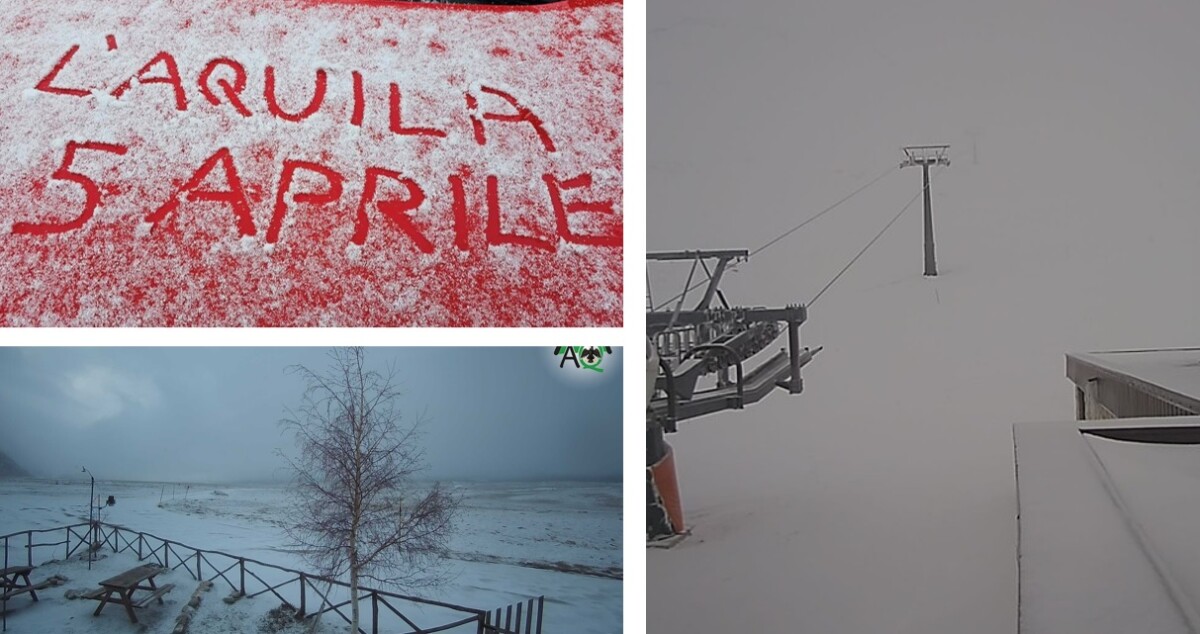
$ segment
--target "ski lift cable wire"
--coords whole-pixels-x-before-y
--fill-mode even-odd
[[[873,179],[804,221],[773,238],[761,246],[750,252],[749,257],[758,254],[789,236],[805,226],[830,212],[858,194],[872,186],[894,171],[900,168],[896,165],[892,165]],[[686,294],[702,285],[707,283],[706,279],[693,285],[686,285],[683,291],[657,306],[651,304],[653,311],[658,311],[683,298]],[[741,262],[734,262],[726,270],[731,272],[737,269]],[[649,279],[647,283],[649,289]]]
[[[904,215],[932,184],[933,179],[944,166],[944,164],[930,173],[929,183],[920,190],[906,204],[849,262],[808,302],[807,306],[810,307],[835,283]]]
[[[894,164],[888,168],[873,179],[821,211],[781,234],[754,250],[748,255],[752,256],[758,254],[794,233],[808,224],[818,219],[839,206],[854,196],[870,187],[894,171],[899,170],[899,166]]]

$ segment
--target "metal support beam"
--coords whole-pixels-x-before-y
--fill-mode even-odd
[[[940,165],[947,166],[951,163],[946,155],[949,145],[930,145],[928,146],[910,146],[903,148],[907,158],[901,164],[901,168],[912,166],[921,166],[923,174],[924,220],[924,275],[933,277],[938,275],[936,261],[932,212],[931,207],[931,186],[929,169],[931,165]]]
[[[727,249],[725,250],[697,250],[647,253],[647,262],[693,261],[693,271],[689,275],[683,291],[669,300],[661,306],[656,306],[649,291],[651,282],[647,268],[647,303],[649,312],[656,312],[678,299],[682,303],[686,296],[694,287],[691,282],[696,264],[702,266],[707,277],[706,282],[699,282],[694,286],[707,285],[703,297],[693,310],[708,309],[715,295],[721,297],[723,305],[725,301],[719,287],[723,275],[730,263],[748,261],[749,251],[745,249]],[[705,260],[716,259],[715,272],[710,270]]]
[[[783,308],[744,308],[716,309],[701,311],[682,311],[678,313],[656,312],[647,313],[647,331],[651,335],[671,325],[694,325],[729,318],[745,321],[797,321],[802,324],[806,319],[807,311],[805,306],[799,304]]]
[[[699,258],[704,259],[708,258],[731,259],[746,259],[749,255],[749,251],[745,249],[728,249],[724,250],[696,250],[665,252],[655,252],[647,253],[646,258],[649,261],[691,260]]]
[[[790,364],[790,383],[788,387],[789,394],[799,394],[802,390],[802,381],[800,371],[801,366],[800,345],[800,337],[799,332],[800,322],[793,320],[788,322],[789,348]]]
[[[649,290],[650,278],[647,274],[647,485],[647,521],[649,538],[678,537],[684,525],[670,446],[664,435],[676,432],[679,421],[757,403],[779,387],[797,395],[803,388],[800,371],[821,349],[800,348],[799,327],[807,318],[806,306],[798,304],[781,308],[731,307],[719,286],[731,261],[748,259],[747,250],[702,251],[698,250],[647,254],[647,261],[692,261],[692,266],[682,291],[656,308]],[[695,284],[708,286],[692,311],[681,310],[692,286],[697,264],[708,278]],[[786,327],[788,334],[787,347],[778,347]],[[720,307],[710,307],[719,298]],[[711,269],[707,260],[716,260]]]
[[[928,164],[923,164],[924,198],[924,276],[937,276],[937,271],[934,242],[933,221],[931,206],[931,195]]]
[[[762,400],[777,387],[788,389],[793,385],[799,385],[802,389],[802,382],[792,382],[788,377],[811,361],[822,348],[800,350],[798,357],[792,358],[787,350],[781,350],[745,375],[740,387],[730,386],[696,392],[691,399],[673,401],[664,397],[652,400],[649,410],[651,418],[664,421],[664,432],[673,433],[677,422],[730,409],[739,409]],[[669,418],[673,423],[669,428],[666,424],[668,408],[674,408],[675,414]]]
[[[709,275],[709,283],[702,299],[693,310],[705,310],[709,308],[713,298],[718,292],[719,284],[729,262],[729,258],[720,258],[713,273]]]

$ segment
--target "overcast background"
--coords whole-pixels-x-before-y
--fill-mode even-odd
[[[1065,352],[1196,345],[1200,311],[1200,72],[1200,4],[1172,1],[1137,3],[950,0],[737,3],[724,0],[661,0],[647,4],[647,242],[651,250],[759,247],[886,171],[883,180],[741,266],[722,286],[730,303],[753,306],[808,302],[922,189],[920,168],[898,169],[904,144],[950,143],[953,164],[936,174],[932,189],[940,277],[922,279],[922,203],[918,201],[811,309],[802,332],[806,344],[825,348],[804,371],[804,394],[792,397],[778,390],[759,404],[682,423],[671,439],[690,536],[679,548],[648,552],[648,631],[658,634],[701,632],[939,633],[1010,634],[1017,629],[1017,516],[1012,423],[1074,418],[1073,386],[1064,375]],[[676,285],[655,285],[655,299],[662,303],[683,284],[690,267],[673,267]]]
[[[286,478],[275,449],[293,450],[291,439],[281,434],[277,423],[287,406],[298,406],[304,383],[284,370],[295,363],[321,370],[329,366],[325,348],[0,348],[0,450],[37,477],[77,477],[84,464],[100,478],[182,481],[266,481]],[[603,374],[568,367],[560,369],[551,347],[543,348],[369,348],[367,362],[380,368],[395,361],[405,394],[401,407],[406,416],[427,415],[424,439],[431,478],[505,480],[548,479],[619,480],[621,472],[621,369],[619,353],[602,362]]]

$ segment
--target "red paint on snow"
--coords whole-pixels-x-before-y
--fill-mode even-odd
[[[267,243],[272,244],[278,241],[283,221],[287,210],[286,197],[291,191],[296,171],[302,169],[318,174],[326,181],[325,191],[312,192],[312,191],[295,193],[293,199],[297,203],[310,203],[318,205],[334,202],[340,198],[342,191],[343,176],[329,167],[318,163],[306,161],[286,160],[283,165],[282,180],[278,190],[270,226],[267,233]]]
[[[41,79],[36,86],[37,89],[47,93],[67,95],[81,97],[87,96],[90,93],[85,89],[55,86],[54,81],[78,51],[80,47],[77,43],[69,49],[57,62],[48,74]]]
[[[403,177],[397,172],[380,168],[368,168],[366,174],[366,183],[356,218],[355,231],[352,242],[357,245],[365,244],[367,238],[368,224],[366,209],[369,204],[374,203],[382,214],[396,224],[415,244],[422,253],[433,253],[436,249],[407,214],[418,209],[425,199],[425,193],[416,182]],[[409,194],[403,199],[376,200],[376,191],[381,177],[386,177],[404,185]]]
[[[269,65],[265,68],[265,101],[271,114],[282,119],[293,122],[299,122],[313,115],[320,107],[324,99],[326,91],[326,73],[324,69],[317,68],[315,76],[315,85],[312,92],[312,96],[307,105],[297,112],[291,113],[284,111],[278,102],[275,84],[275,69]]]
[[[52,174],[51,179],[74,182],[84,190],[86,196],[81,213],[75,219],[64,222],[15,222],[12,227],[12,234],[44,235],[74,231],[84,226],[92,217],[101,200],[100,186],[84,174],[70,171],[77,151],[81,149],[95,151],[107,152],[123,156],[128,150],[127,146],[96,142],[82,142],[68,141],[61,166]]]
[[[326,4],[343,4],[369,6],[382,6],[400,10],[410,10],[414,9],[467,12],[501,12],[505,13],[522,12],[567,11],[579,8],[607,5],[621,6],[624,0],[563,0],[541,4],[529,5],[468,4],[454,3],[408,2],[400,0],[302,0],[307,3],[315,5]]]
[[[519,8],[479,6],[320,1],[248,8],[241,0],[79,1],[69,6],[18,0],[0,18],[4,59],[16,62],[0,67],[0,136],[10,140],[0,150],[0,277],[17,282],[0,285],[0,323],[11,325],[529,325],[540,326],[621,324],[621,8],[619,2],[566,2]]]
[[[175,101],[175,109],[182,111],[187,110],[187,101],[175,59],[170,53],[160,52],[148,62],[132,77],[112,91],[112,96],[118,99],[130,89],[135,78],[141,84],[151,84],[155,83],[166,84],[173,88]],[[166,74],[162,76],[147,75],[148,71],[160,63],[163,64]],[[267,68],[269,78],[270,67]]]
[[[233,213],[240,236],[253,236],[256,232],[250,210],[250,205],[228,148],[221,148],[201,165],[192,177],[168,202],[146,217],[145,221],[156,225],[168,215],[178,209],[180,196],[186,196],[187,201],[198,201],[219,202],[229,205]],[[225,175],[226,189],[200,189],[199,186],[206,181],[217,165],[221,166]]]
[[[239,62],[226,58],[217,58],[212,60],[205,66],[198,79],[199,89],[204,97],[214,106],[221,106],[221,101],[211,87],[210,82],[212,75],[222,66],[228,68],[233,74],[233,81],[231,85],[227,79],[221,78],[214,81],[220,88],[225,99],[242,117],[250,117],[251,113],[242,102],[240,94],[245,88],[247,80],[245,69]]]

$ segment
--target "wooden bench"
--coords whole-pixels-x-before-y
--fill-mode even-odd
[[[0,618],[6,629],[8,613],[8,603],[11,598],[28,593],[34,603],[39,601],[36,591],[51,586],[55,582],[51,579],[35,584],[30,582],[30,574],[33,570],[34,566],[17,566],[0,569]]]
[[[36,590],[41,590],[51,586],[55,583],[49,579],[32,585],[19,587],[7,591],[0,595],[0,600],[6,601],[13,597],[27,592],[30,593],[34,601],[38,600],[36,596]]]
[[[107,592],[107,590],[103,588],[97,588],[90,591],[80,594],[79,597],[84,599],[97,600],[101,599]]]
[[[45,588],[52,584],[48,581],[33,585],[30,580],[30,574],[33,570],[34,566],[17,566],[0,569],[0,601],[6,602],[9,598],[29,592],[33,601],[38,601],[36,590]]]
[[[161,597],[173,590],[175,584],[167,584],[160,587],[152,593],[137,601],[132,605],[136,608],[144,607],[157,598],[159,605],[164,603]]]
[[[162,597],[174,588],[174,584],[166,584],[160,588],[155,585],[154,577],[166,569],[152,565],[144,565],[129,570],[116,576],[99,582],[100,587],[80,596],[101,602],[92,615],[98,617],[108,603],[117,603],[123,606],[132,623],[139,623],[133,609],[144,607],[156,599],[160,605],[164,603]],[[132,594],[138,590],[151,590],[149,595],[135,600]],[[144,581],[148,585],[141,585]]]

